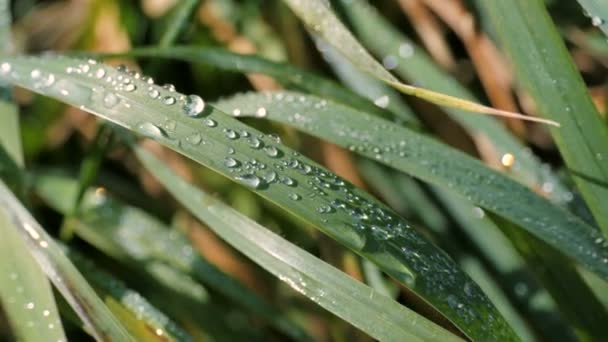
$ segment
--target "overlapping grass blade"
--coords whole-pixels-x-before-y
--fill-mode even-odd
[[[371,6],[364,0],[358,0],[353,2],[344,1],[343,9],[349,19],[357,36],[373,53],[382,58],[395,58],[397,62],[394,72],[405,79],[430,89],[465,99],[477,101],[472,93],[452,76],[439,68],[425,52],[423,48],[419,46],[395,28]],[[452,108],[444,108],[447,114],[465,128],[475,141],[490,147],[488,159],[495,164],[500,164],[501,157],[506,154],[514,155],[514,166],[509,170],[509,174],[523,183],[534,189],[551,188],[545,195],[557,203],[564,204],[572,199],[572,194],[563,186],[555,175],[525,146],[497,121],[492,118],[481,116],[472,116],[460,110]]]
[[[533,121],[537,121],[559,126],[557,122],[549,120],[545,120],[507,111],[499,110],[463,99],[402,83],[389,72],[368,53],[334,14],[325,1],[319,0],[300,1],[296,0],[283,0],[309,28],[333,46],[361,70],[386,83],[405,94],[417,97],[438,105],[456,108],[472,112],[484,113]]]
[[[608,36],[608,2],[601,0],[577,0],[580,4],[585,12],[585,14],[591,18],[592,24],[593,26],[597,27],[603,31],[604,35]]]
[[[124,328],[108,309],[90,286],[53,240],[21,204],[7,187],[4,182],[0,181],[0,203],[4,216],[9,220],[12,229],[19,232],[20,237],[26,242],[27,248],[39,265],[75,311],[93,336],[100,340],[109,340],[131,341],[131,337]]]
[[[178,292],[184,291],[197,300],[204,300],[207,295],[205,289],[187,285],[195,279],[222,294],[234,302],[274,325],[278,330],[299,341],[310,340],[305,331],[286,318],[284,314],[275,309],[256,294],[197,254],[194,248],[182,234],[177,231],[164,226],[161,222],[139,209],[127,206],[103,192],[88,191],[83,199],[81,210],[71,223],[76,234],[107,254],[121,261],[143,269],[160,283],[173,288],[177,277],[183,283]],[[37,175],[36,180],[36,191],[49,205],[65,215],[70,214],[69,203],[76,195],[76,183],[68,178],[54,175]],[[173,271],[173,279],[167,280],[156,272],[160,267],[164,269],[163,265],[169,265]],[[63,195],[60,199],[54,195],[58,189],[62,189]]]
[[[552,204],[523,186],[496,171],[490,169],[478,161],[457,150],[449,148],[432,139],[382,119],[312,96],[291,92],[240,94],[216,104],[223,112],[254,116],[259,109],[264,107],[267,118],[284,123],[373,159],[435,185],[450,188],[478,205],[515,223],[573,258],[608,280],[608,246],[598,231],[567,211]],[[326,120],[331,114],[332,120]]]
[[[157,86],[128,70],[117,70],[88,61],[49,56],[45,57],[4,57],[2,63],[11,71],[0,75],[3,79],[82,108],[153,139],[235,180],[317,227],[344,245],[379,265],[381,269],[410,288],[434,306],[471,338],[512,339],[515,335],[479,288],[441,251],[425,240],[401,218],[367,194],[351,185],[315,163],[282,145],[273,136],[265,136],[208,105],[201,113],[201,101],[194,97],[186,97],[170,89]],[[99,86],[99,79],[104,79],[105,86]]]
[[[497,1],[478,1],[487,14],[516,70],[520,80],[532,97],[542,115],[559,121],[562,125],[562,129],[551,129],[551,133],[576,184],[604,234],[608,234],[608,186],[608,129],[596,109],[581,77],[571,59],[566,48],[541,1],[516,0],[511,2]]]
[[[335,314],[379,340],[394,341],[402,340],[413,341],[423,340],[434,341],[459,341],[457,337],[385,296],[347,276],[338,270],[278,236],[209,195],[195,188],[175,175],[161,162],[140,148],[136,148],[136,153],[146,168],[154,174],[176,198],[198,218],[204,222],[227,242],[286,283],[295,290]]]

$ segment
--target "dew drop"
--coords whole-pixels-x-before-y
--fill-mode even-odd
[[[5,62],[0,64],[0,71],[4,74],[5,74],[11,71],[12,67],[9,63]]]
[[[382,62],[384,66],[387,70],[391,70],[396,68],[398,65],[398,61],[396,57],[392,55],[388,55],[383,58]]]
[[[202,136],[198,133],[194,133],[194,134],[186,138],[186,141],[190,144],[194,145],[198,145],[200,144],[202,140]]]
[[[255,189],[259,189],[264,183],[264,181],[259,177],[253,174],[248,174],[244,175],[238,176],[234,179],[241,182],[245,185],[251,188]]]
[[[279,156],[279,151],[276,147],[272,146],[266,146],[264,149],[267,155],[273,158],[275,158]]]
[[[249,141],[248,143],[251,148],[257,149],[261,148],[263,144],[261,140],[255,137],[252,137]]]
[[[234,168],[239,166],[240,164],[237,160],[231,157],[226,157],[224,161],[224,165],[229,168]]]
[[[159,97],[160,93],[157,89],[151,88],[148,92],[148,96],[153,99],[155,99]]]
[[[594,27],[598,27],[604,24],[605,21],[600,17],[598,16],[593,16],[592,19],[592,24]]]
[[[163,103],[166,105],[171,105],[175,104],[176,100],[174,97],[170,96],[167,96],[163,98]]]
[[[161,129],[157,126],[149,122],[145,122],[143,123],[142,123],[137,126],[137,130],[142,134],[147,137],[154,138],[159,138],[163,136],[163,133]]]
[[[239,134],[235,131],[231,129],[224,129],[223,131],[228,139],[234,140],[239,138]]]
[[[267,116],[267,111],[265,107],[259,107],[256,112],[256,117],[261,118],[263,118]]]
[[[390,99],[389,98],[387,95],[383,95],[375,100],[374,103],[377,106],[381,108],[387,108],[389,104]]]
[[[204,124],[209,127],[215,127],[217,126],[217,122],[212,119],[208,118],[204,120]]]
[[[188,95],[182,108],[185,114],[191,117],[197,117],[204,110],[205,106],[205,104],[201,97],[197,95]]]
[[[162,87],[166,90],[171,91],[169,92],[173,92],[175,91],[175,87],[171,84],[164,84]]]
[[[106,93],[103,99],[103,103],[104,107],[108,108],[112,108],[116,106],[120,101],[119,97],[116,94],[109,92],[107,93]]]
[[[233,116],[237,117],[241,115],[241,110],[239,109],[234,109],[232,112]]]
[[[291,193],[290,195],[289,193],[289,198],[292,200],[297,201],[301,199],[301,196],[295,193]]]
[[[124,90],[128,92],[132,92],[136,90],[136,86],[134,84],[130,83],[124,86]]]
[[[99,79],[103,78],[106,74],[106,73],[105,69],[101,68],[97,69],[95,73],[95,77]]]

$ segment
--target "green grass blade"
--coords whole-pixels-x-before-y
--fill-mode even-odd
[[[267,118],[284,123],[373,159],[435,185],[452,189],[476,204],[513,222],[575,259],[588,268],[608,279],[608,248],[598,231],[567,211],[552,204],[525,187],[463,153],[408,129],[350,108],[311,96],[290,92],[251,93],[235,96],[216,105],[225,112],[232,113],[237,110],[243,115],[254,115],[260,108],[264,108]],[[325,119],[331,115],[332,119],[329,123]]]
[[[438,105],[456,108],[472,112],[490,114],[511,117],[533,121],[539,121],[558,126],[559,124],[553,121],[540,119],[489,107],[463,99],[402,83],[373,58],[334,14],[327,3],[322,0],[310,0],[306,1],[292,0],[283,0],[307,26],[316,34],[320,36],[333,46],[361,70],[386,83],[405,94],[417,97]]]
[[[18,340],[27,341],[41,341],[45,340],[60,341],[67,341],[63,329],[50,284],[46,277],[30,254],[22,239],[16,231],[5,212],[0,211],[0,233],[2,237],[0,241],[0,273],[2,277],[0,281],[0,301],[9,319],[13,333]]]
[[[592,25],[599,28],[604,34],[604,35],[608,36],[608,2],[601,0],[577,0],[583,8],[587,16],[591,17]]]
[[[174,43],[177,39],[184,26],[187,24],[189,19],[200,1],[198,0],[187,0],[178,2],[168,15],[166,19],[165,30],[159,41],[159,46],[164,47],[168,46]]]
[[[142,149],[137,148],[136,153],[146,168],[152,172],[178,200],[198,218],[205,223],[227,242],[286,283],[294,289],[323,307],[379,340],[394,341],[402,340],[413,341],[423,340],[436,341],[459,341],[459,338],[374,290],[352,279],[338,270],[278,236],[211,196],[195,188],[172,173],[164,164]]]
[[[195,253],[195,249],[187,239],[177,231],[166,227],[163,223],[141,210],[126,205],[106,194],[88,191],[83,199],[81,212],[75,217],[79,222],[72,222],[75,232],[83,239],[114,258],[144,269],[160,282],[170,286],[164,279],[153,271],[164,265],[168,265],[183,277],[191,277],[215,290],[239,305],[271,323],[280,331],[297,340],[303,341],[310,340],[304,330],[285,318],[285,314],[278,311],[252,291]],[[70,179],[53,175],[41,175],[36,178],[36,192],[52,207],[65,215],[70,214],[68,203],[76,195],[76,183]],[[207,297],[207,293],[202,289],[185,289],[195,298]],[[55,196],[57,189],[62,189],[63,196],[59,197]],[[169,281],[175,282],[175,278]]]
[[[492,0],[479,2],[487,14],[516,70],[520,80],[535,101],[540,113],[545,116],[559,121],[562,125],[562,129],[551,129],[551,133],[572,176],[600,228],[608,235],[608,186],[608,129],[596,109],[581,77],[571,59],[542,2],[537,0],[516,0],[508,2]]]
[[[197,63],[207,64],[223,70],[250,73],[261,73],[271,76],[283,85],[287,87],[299,89],[358,108],[365,109],[365,111],[383,116],[388,116],[385,112],[373,104],[370,100],[347,89],[335,82],[310,71],[285,63],[276,62],[253,55],[237,54],[224,49],[204,47],[180,46],[173,46],[169,48],[146,47],[136,48],[123,54],[107,56],[150,57],[176,59]]]
[[[375,54],[384,58],[396,58],[398,62],[394,70],[396,74],[410,81],[433,90],[473,101],[478,101],[470,91],[449,74],[436,65],[423,49],[394,27],[371,6],[364,0],[353,2],[344,1],[343,8],[351,22],[354,30],[363,43]],[[524,145],[497,121],[492,118],[483,116],[472,116],[465,112],[452,108],[444,108],[446,113],[465,128],[474,139],[478,139],[491,146],[496,157],[495,164],[500,164],[500,158],[507,153],[512,154],[515,158],[515,163],[508,173],[513,177],[534,189],[551,188],[545,195],[555,202],[563,204],[572,199],[572,193],[560,183],[559,179]]]
[[[282,145],[273,136],[265,136],[208,105],[203,112],[194,109],[194,115],[186,115],[193,112],[192,106],[186,106],[186,98],[179,93],[148,83],[138,75],[89,62],[60,57],[5,57],[3,61],[11,67],[11,72],[0,74],[0,78],[79,107],[153,139],[242,184],[320,229],[342,244],[374,262],[384,271],[411,289],[434,306],[472,338],[510,339],[515,337],[512,331],[479,288],[444,253],[428,242],[405,221],[369,195],[331,173],[315,163]],[[33,69],[41,70],[40,77],[30,77]],[[104,78],[105,86],[100,85],[99,74]],[[49,79],[51,74],[54,82],[39,84]]]
[[[100,340],[107,340],[132,341],[131,337],[124,329],[116,318],[110,312],[79,272],[64,254],[60,248],[7,188],[4,182],[0,181],[0,204],[5,216],[10,220],[12,228],[19,232],[22,239],[26,241],[27,248],[39,265],[70,304],[93,335]]]

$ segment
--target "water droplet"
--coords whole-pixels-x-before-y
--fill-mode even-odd
[[[412,45],[408,43],[402,43],[399,47],[399,56],[403,58],[408,58],[414,55],[414,49]]]
[[[273,158],[274,158],[278,157],[280,152],[279,151],[276,147],[272,146],[266,146],[264,149],[267,155]]]
[[[35,308],[35,304],[33,302],[29,302],[27,303],[26,303],[24,307],[25,307],[25,309],[31,310]]]
[[[148,96],[152,98],[153,99],[155,99],[159,97],[160,93],[157,89],[151,88],[148,92]]]
[[[255,149],[259,149],[263,144],[261,140],[255,137],[252,137],[248,142],[249,146]]]
[[[217,126],[217,122],[212,119],[208,118],[204,120],[204,124],[209,127],[215,127]]]
[[[259,177],[253,174],[248,174],[244,175],[238,176],[234,179],[241,182],[245,185],[251,188],[256,189],[260,188],[264,183],[264,181]]]
[[[176,100],[174,97],[170,96],[167,96],[163,98],[163,103],[166,105],[171,105],[175,104]]]
[[[256,117],[261,118],[263,118],[267,116],[267,112],[266,108],[262,107],[259,107],[256,112]]]
[[[389,98],[387,95],[383,95],[375,100],[374,103],[377,106],[381,108],[387,108],[389,104],[390,99]]]
[[[173,92],[175,91],[175,87],[171,84],[165,84],[161,87],[163,87],[163,89],[170,91],[168,92]]]
[[[598,27],[604,24],[605,21],[600,17],[598,16],[593,16],[592,19],[592,24],[594,27]]]
[[[109,92],[107,93],[106,93],[103,99],[103,105],[107,108],[112,108],[116,106],[120,101],[119,97],[116,94]]]
[[[130,83],[124,86],[124,90],[128,92],[134,92],[132,91],[136,90],[136,86],[134,84]]]
[[[138,131],[145,136],[152,138],[160,138],[164,135],[163,134],[162,130],[157,126],[149,122],[145,122],[138,125],[137,128]]]
[[[397,58],[393,55],[388,55],[383,58],[382,63],[387,70],[391,70],[396,68],[398,66],[398,62]]]
[[[241,110],[237,108],[238,109],[234,109],[232,112],[233,116],[237,117],[241,115]]]
[[[239,134],[235,131],[231,129],[225,129],[222,131],[226,134],[225,135],[227,138],[232,140],[237,139],[239,138]]]
[[[224,161],[224,165],[229,168],[234,168],[239,166],[241,164],[237,160],[231,157],[226,157]]]
[[[101,68],[97,69],[95,73],[95,77],[99,79],[103,78],[106,74],[106,73],[105,69]]]
[[[202,136],[198,133],[194,133],[194,134],[186,138],[186,141],[191,144],[193,145],[197,145],[201,143],[202,139]]]
[[[297,201],[301,199],[301,196],[295,193],[291,193],[290,195],[289,193],[289,198],[292,200]]]
[[[182,108],[184,110],[185,114],[191,117],[197,117],[204,110],[205,106],[205,104],[201,97],[197,95],[188,95]]]
[[[9,63],[5,62],[4,62],[0,64],[0,71],[4,74],[5,74],[11,71],[12,67]]]
[[[512,167],[515,161],[515,159],[514,155],[510,153],[507,153],[502,156],[501,161],[502,165],[508,168]]]

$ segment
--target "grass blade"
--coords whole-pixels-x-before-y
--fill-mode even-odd
[[[433,90],[452,95],[461,98],[477,101],[472,93],[452,76],[438,67],[428,55],[422,49],[395,28],[366,1],[360,0],[354,2],[345,1],[342,7],[350,20],[356,33],[363,43],[378,56],[398,58],[398,64],[393,71],[405,79]],[[483,116],[472,116],[459,110],[451,108],[445,108],[446,113],[465,128],[475,141],[491,147],[490,155],[485,157],[491,164],[500,165],[502,157],[508,154],[513,155],[515,162],[509,170],[510,175],[533,189],[549,188],[552,190],[544,194],[556,203],[565,204],[572,199],[572,193],[560,183],[559,179],[543,165],[539,159],[504,127],[498,122],[492,118]]]
[[[5,215],[10,221],[13,229],[17,230],[22,239],[26,241],[27,247],[39,265],[70,304],[96,339],[101,340],[109,340],[131,341],[132,339],[117,320],[103,303],[78,271],[62,252],[60,248],[7,188],[4,182],[0,181],[0,199],[1,207]]]
[[[478,1],[488,15],[516,70],[520,80],[535,101],[540,113],[561,123],[562,129],[551,129],[551,133],[572,176],[600,228],[608,235],[608,186],[608,164],[605,160],[608,156],[608,129],[596,109],[591,99],[580,75],[577,71],[559,34],[556,30],[542,2],[537,0],[516,0],[508,3],[501,1]]]
[[[140,160],[182,204],[226,241],[300,293],[379,340],[436,341],[459,341],[457,337],[372,289],[352,279],[338,270],[278,236],[209,195],[195,188],[175,175],[162,163],[144,150],[137,148],[136,152]]]
[[[3,62],[10,66],[11,72],[0,74],[1,78],[81,108],[155,140],[242,184],[320,229],[339,242],[374,262],[384,271],[411,289],[434,306],[472,338],[509,339],[514,338],[514,334],[483,293],[444,253],[428,242],[402,219],[369,195],[304,157],[282,145],[273,136],[265,136],[208,105],[201,112],[201,102],[195,97],[186,97],[172,90],[150,84],[139,75],[125,70],[120,71],[96,63],[61,57],[49,56],[45,57],[15,58],[5,57]],[[33,69],[41,70],[40,77],[30,77]],[[98,84],[100,75],[109,83],[103,87]],[[53,82],[40,84],[41,80],[48,80],[52,76]]]
[[[415,132],[382,119],[367,115],[345,106],[332,103],[322,99],[292,92],[239,94],[218,103],[217,107],[228,113],[238,110],[241,115],[255,115],[259,108],[264,108],[268,118],[296,127],[301,130],[349,149],[357,153],[407,173],[437,186],[450,188],[478,205],[515,223],[573,258],[608,280],[608,245],[602,245],[603,240],[599,232],[575,216],[542,198],[523,186],[465,154]],[[329,123],[324,119],[330,115],[333,119]]]
[[[532,121],[541,122],[552,125],[559,126],[557,122],[549,120],[545,120],[507,111],[500,110],[459,98],[402,83],[389,72],[368,53],[334,14],[326,3],[321,0],[300,1],[296,0],[283,0],[309,28],[333,46],[361,70],[379,79],[405,94],[417,97],[438,105],[456,108],[472,112],[490,114]]]
[[[602,0],[577,0],[583,8],[585,12],[591,19],[593,26],[598,27],[602,32],[603,30],[604,35],[608,36],[608,22],[607,24],[608,16],[608,3]]]

